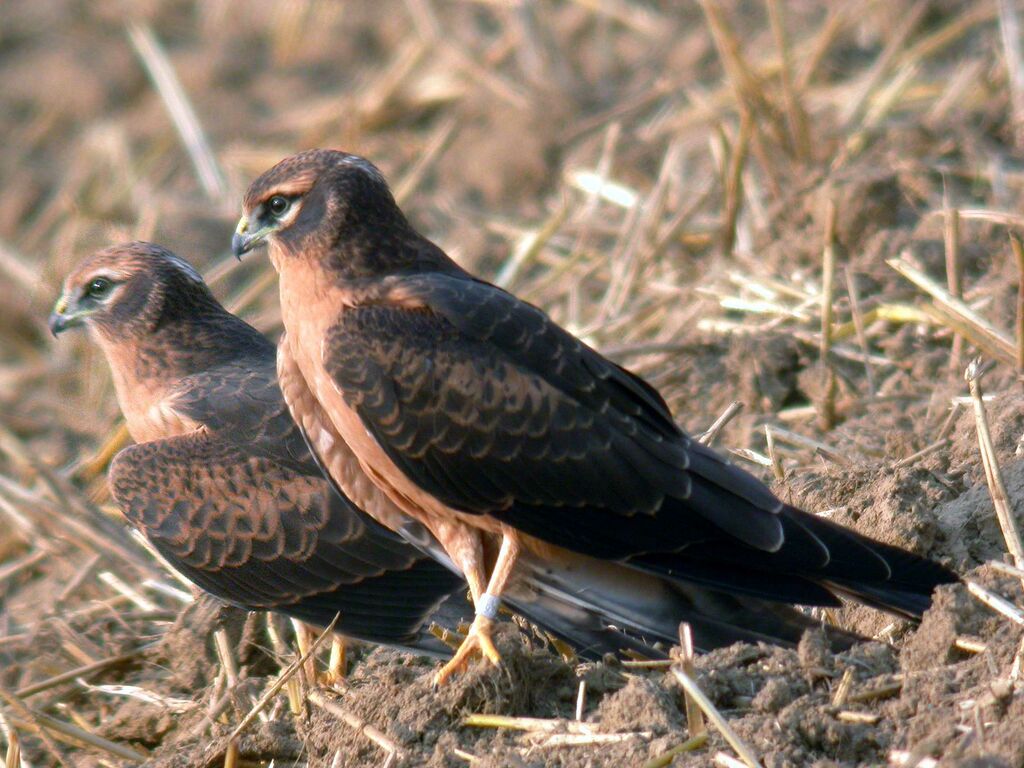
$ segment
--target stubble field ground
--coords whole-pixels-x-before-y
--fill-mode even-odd
[[[227,250],[242,191],[253,176],[296,148],[333,145],[368,156],[382,168],[413,221],[462,263],[544,308],[566,326],[658,386],[687,430],[702,433],[736,400],[744,405],[716,436],[716,444],[796,504],[944,562],[1018,608],[1024,604],[1022,582],[985,564],[1007,555],[982,462],[976,413],[963,372],[973,357],[984,358],[984,409],[1012,513],[1024,517],[1024,402],[1018,365],[1021,267],[1012,238],[1024,231],[1024,68],[1019,13],[1012,2],[713,2],[416,0],[365,2],[17,2],[0,4],[0,623],[0,742],[20,744],[22,765],[283,766],[703,766],[734,750],[714,728],[703,746],[672,756],[688,737],[681,691],[671,669],[565,661],[531,630],[503,632],[504,669],[477,666],[448,689],[431,691],[432,664],[385,649],[354,649],[349,676],[329,688],[298,675],[229,746],[228,736],[296,656],[290,627],[196,601],[129,536],[105,492],[105,464],[124,438],[107,369],[86,338],[49,339],[44,322],[65,273],[89,251],[135,237],[163,243],[197,265],[225,304],[271,335],[281,332],[273,271],[261,257],[235,265]],[[697,658],[696,681],[764,766],[854,765],[1024,766],[1024,614],[999,614],[960,585],[942,590],[920,626],[852,607],[821,618],[877,639],[834,657],[812,633],[796,650],[740,645]],[[467,727],[471,713],[552,719],[546,731]],[[211,640],[218,626],[227,634],[231,670]],[[168,93],[161,65],[183,86],[185,104]],[[192,115],[206,142],[181,129]],[[582,723],[574,722],[583,680]]]

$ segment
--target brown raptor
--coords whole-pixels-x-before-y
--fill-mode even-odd
[[[495,663],[500,659],[489,637],[498,601],[518,580],[524,560],[600,572],[602,567],[651,575],[684,589],[702,624],[694,627],[696,642],[706,647],[748,631],[789,641],[802,625],[794,611],[779,620],[781,604],[837,605],[839,595],[912,617],[921,616],[936,585],[957,580],[942,566],[783,503],[764,484],[681,431],[658,392],[644,380],[612,362],[553,322],[543,311],[468,273],[408,223],[378,169],[363,158],[335,150],[310,150],[285,159],[251,183],[232,245],[237,256],[265,242],[278,275],[285,335],[279,346],[278,370],[286,401],[334,480],[372,515],[352,479],[368,475],[407,517],[428,529],[468,580],[477,613],[466,643],[438,676],[443,682],[476,647]],[[725,594],[746,602],[721,611],[716,600]],[[377,518],[393,529],[404,524],[393,516]]]

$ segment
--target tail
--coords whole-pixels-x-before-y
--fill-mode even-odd
[[[839,596],[844,596],[873,607],[916,620],[930,607],[932,591],[938,586],[959,581],[957,574],[935,562],[894,546],[882,543],[823,518],[786,506],[779,514],[784,533],[783,545],[775,553],[754,549],[731,538],[713,541],[704,546],[670,554],[645,555],[630,560],[630,566],[688,585],[698,585],[726,593],[777,602],[817,606],[840,606]]]
[[[355,587],[345,584],[321,593],[305,595],[294,601],[256,607],[236,601],[224,590],[222,581],[211,579],[203,572],[181,571],[199,586],[225,602],[247,610],[267,609],[324,629],[334,621],[336,633],[355,639],[398,649],[409,653],[443,659],[451,657],[452,649],[430,631],[435,624],[446,630],[457,632],[460,625],[472,621],[473,609],[466,599],[466,584],[432,560],[422,559],[406,571],[397,570],[383,573],[372,581]]]
[[[560,550],[558,556],[520,560],[528,589],[514,597],[516,609],[577,646],[599,654],[629,648],[651,655],[652,643],[677,644],[679,623],[690,623],[698,650],[706,651],[740,641],[795,645],[805,631],[822,625],[789,603],[813,606],[841,606],[840,596],[917,621],[930,606],[935,587],[959,581],[956,574],[931,560],[875,540],[820,517],[787,505],[779,514],[785,535],[783,545],[775,552],[759,551],[729,538],[678,553],[642,556],[625,563],[606,562]],[[836,628],[824,627],[833,650],[841,650],[865,638]]]
[[[876,608],[917,620],[931,605],[934,588],[944,584],[957,583],[960,579],[955,573],[935,562],[890,545],[875,541],[864,537],[864,541],[889,565],[891,576],[882,584],[854,579],[839,579],[829,582],[829,586],[843,595]]]
[[[626,563],[601,560],[554,547],[543,555],[524,549],[517,566],[519,577],[503,597],[513,610],[573,646],[584,659],[630,650],[653,659],[665,656],[658,646],[677,645],[680,622],[690,623],[697,650],[706,651],[740,642],[796,646],[805,631],[823,626],[790,603],[823,606],[840,606],[839,595],[911,618],[918,618],[929,607],[934,587],[959,580],[953,572],[931,561],[789,506],[780,513],[785,539],[777,552],[764,552],[724,538],[703,547],[672,554],[635,558]],[[865,638],[836,628],[824,627],[833,650],[842,650]],[[422,548],[434,554],[437,544],[412,530],[401,532]],[[464,600],[447,600],[439,613],[454,611],[449,626],[466,606]],[[443,561],[443,550],[434,555]]]
[[[506,602],[511,609],[546,632],[569,645],[581,659],[597,661],[607,654],[618,655],[625,651],[650,659],[663,659],[668,657],[662,649],[655,646],[653,642],[670,643],[671,637],[657,637],[641,638],[635,627],[623,628],[614,625],[597,609],[565,600],[555,593],[534,592],[527,598],[507,597]]]
[[[665,654],[656,644],[668,647],[678,644],[679,624],[690,623],[697,651],[706,651],[740,642],[795,646],[805,631],[822,625],[798,609],[776,602],[714,590],[642,572],[623,565],[567,553],[556,560],[533,561],[528,554],[519,563],[525,578],[506,600],[513,609],[573,645],[581,656],[591,658],[628,649],[650,658],[663,658]],[[863,639],[855,634],[825,627],[827,636],[834,650],[842,650]]]

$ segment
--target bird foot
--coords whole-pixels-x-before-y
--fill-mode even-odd
[[[450,661],[446,663],[434,678],[434,687],[443,685],[456,674],[465,671],[471,657],[477,652],[481,654],[496,666],[500,665],[501,657],[491,638],[494,621],[488,617],[477,615],[474,620],[466,637]]]

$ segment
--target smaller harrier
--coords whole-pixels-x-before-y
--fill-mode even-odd
[[[84,261],[67,279],[49,323],[54,334],[84,324],[109,361],[119,402],[135,444],[123,450],[114,458],[108,478],[114,498],[126,516],[176,569],[203,589],[228,602],[248,609],[274,610],[324,627],[340,612],[336,630],[344,635],[436,655],[448,655],[447,647],[428,632],[431,619],[450,628],[466,606],[464,581],[350,504],[325,481],[288,413],[276,380],[274,344],[217,304],[197,272],[186,262],[160,246],[134,242],[102,250]]]

